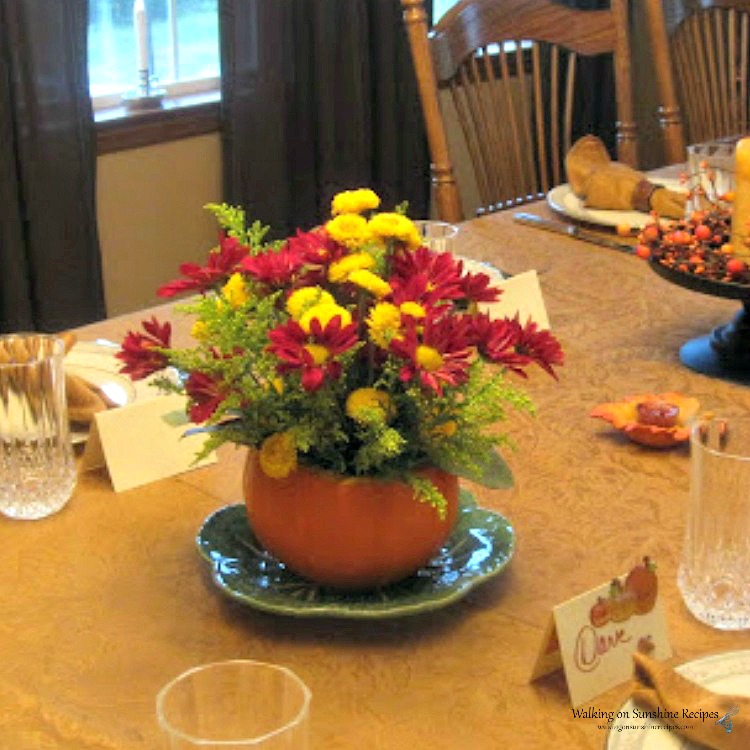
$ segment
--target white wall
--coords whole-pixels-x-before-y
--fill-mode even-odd
[[[206,203],[219,201],[221,197],[221,155],[219,134],[209,134],[142,148],[105,154],[98,158],[97,208],[107,313],[111,317],[158,303],[156,288],[179,275],[178,264],[188,261],[203,263],[210,248],[216,244],[218,232],[214,219],[201,207]]]

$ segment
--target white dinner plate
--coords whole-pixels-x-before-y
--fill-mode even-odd
[[[621,718],[616,718],[609,732],[605,750],[698,750],[702,747],[665,728],[659,720],[640,718],[626,718],[626,714],[632,717],[635,706],[632,700],[628,700],[620,709]],[[750,697],[750,651],[732,651],[718,654],[685,663],[675,668],[676,672],[702,686],[715,692]],[[725,731],[722,726],[716,725],[717,732]]]
[[[554,210],[577,220],[598,225],[615,227],[619,225],[627,225],[633,229],[639,229],[646,225],[650,218],[649,214],[637,211],[623,211],[587,208],[581,199],[577,197],[568,183],[564,183],[551,189],[547,195],[547,203]],[[659,179],[657,183],[670,189],[684,191],[684,187],[677,179]]]
[[[64,363],[65,370],[80,377],[101,389],[114,404],[119,407],[134,402],[138,397],[138,389],[130,378],[118,372],[122,364],[114,355],[119,347],[93,342],[77,342],[66,355]],[[77,425],[75,429],[71,429],[71,438],[74,444],[84,443],[88,436],[88,430]]]
[[[492,284],[504,281],[504,276],[502,272],[489,262],[471,259],[464,256],[457,255],[456,257],[463,263],[463,271],[474,274],[483,273],[489,277]]]

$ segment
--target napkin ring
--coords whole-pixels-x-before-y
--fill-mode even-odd
[[[657,190],[659,186],[646,179],[641,179],[636,185],[633,191],[632,198],[632,204],[634,209],[641,212],[648,213],[651,211],[651,198],[655,190]]]

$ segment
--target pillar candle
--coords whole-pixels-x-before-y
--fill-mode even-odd
[[[137,54],[138,71],[149,70],[148,22],[145,5],[145,0],[135,0],[133,11]]]
[[[750,137],[745,137],[738,141],[735,150],[735,196],[732,215],[731,240],[735,255],[747,261],[750,257],[750,225]]]

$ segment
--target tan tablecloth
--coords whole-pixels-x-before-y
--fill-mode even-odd
[[[160,748],[153,698],[163,683],[190,665],[223,658],[246,657],[282,663],[297,671],[314,692],[312,724],[314,750],[429,748],[436,750],[518,748],[601,748],[606,735],[595,720],[573,719],[560,674],[529,685],[528,678],[551,606],[632,567],[646,553],[657,559],[676,663],[721,650],[750,648],[750,634],[717,633],[690,618],[674,585],[688,488],[688,451],[652,452],[624,440],[587,415],[593,405],[636,392],[674,390],[695,395],[706,409],[750,408],[750,389],[693,373],[678,362],[680,344],[727,320],[740,308],[736,302],[713,299],[669,285],[637,258],[515,224],[509,212],[467,223],[461,230],[459,251],[512,272],[538,268],[552,325],[568,355],[558,384],[539,371],[528,383],[539,416],[511,417],[511,430],[521,449],[508,456],[518,482],[512,491],[476,491],[483,505],[500,510],[514,525],[519,545],[509,570],[446,609],[413,618],[377,622],[287,619],[258,612],[226,600],[214,587],[194,547],[194,535],[205,517],[216,508],[239,499],[243,451],[225,448],[218,465],[115,495],[104,472],[83,475],[69,505],[59,515],[37,522],[0,521],[0,568],[5,578],[0,633],[0,750]],[[140,316],[128,316],[83,329],[81,338],[120,338]],[[628,692],[624,685],[591,702],[601,710],[616,710]]]

